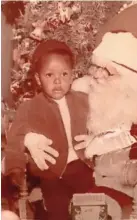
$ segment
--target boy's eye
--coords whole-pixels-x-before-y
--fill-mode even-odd
[[[46,75],[46,77],[50,78],[52,75],[52,73],[48,73],[44,75]]]
[[[62,75],[64,76],[68,76],[68,73],[67,72],[63,72]]]

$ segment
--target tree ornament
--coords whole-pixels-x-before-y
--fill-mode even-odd
[[[93,30],[93,28],[91,22],[87,22],[85,25],[84,30],[87,32],[89,32]]]
[[[30,46],[30,39],[29,38],[25,38],[22,42],[23,45],[24,43],[24,48],[27,52],[29,50]]]
[[[62,2],[59,2],[58,5],[58,7],[60,19],[62,22],[63,23],[67,22],[65,21],[70,21],[70,19],[73,13],[73,11],[71,7],[65,6],[66,5]]]
[[[54,30],[59,27],[60,23],[60,20],[59,20],[56,12],[55,14],[47,19],[47,24],[48,28],[50,31]]]
[[[32,23],[32,25],[35,29],[30,33],[30,36],[32,39],[40,41],[44,39],[45,37],[44,33],[43,33],[47,22],[45,21],[39,21],[41,20],[38,21],[34,23]]]
[[[72,7],[73,15],[75,13],[76,14],[80,14],[82,10],[81,5],[80,3],[75,3]]]

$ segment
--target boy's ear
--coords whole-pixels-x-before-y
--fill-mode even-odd
[[[35,77],[36,81],[39,86],[41,85],[40,78],[39,79],[39,74],[37,73],[36,72]]]

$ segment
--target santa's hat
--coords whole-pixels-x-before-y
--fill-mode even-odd
[[[93,55],[92,59],[93,63],[97,64],[104,67],[111,61],[117,63],[126,67],[132,70],[137,71],[137,38],[136,38],[130,33],[129,32],[125,33],[112,33],[108,32],[110,33],[106,33],[103,38],[102,41],[97,48],[93,51]]]
[[[99,33],[99,37],[97,37],[97,42],[100,42],[99,46],[97,43],[97,46],[93,52],[92,61],[93,63],[103,67],[106,67],[109,62],[113,62],[119,64],[132,70],[136,72],[137,70],[137,27],[135,23],[135,20],[137,20],[137,4],[136,4],[128,8],[127,9],[116,16],[104,26],[101,30],[102,33],[103,31],[103,35]]]

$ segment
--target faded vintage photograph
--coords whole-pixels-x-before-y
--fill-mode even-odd
[[[6,1],[1,1],[1,216],[2,220],[137,220],[137,1],[40,1],[36,0],[24,1]]]

